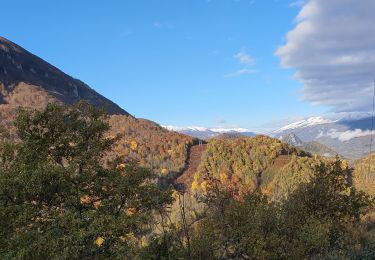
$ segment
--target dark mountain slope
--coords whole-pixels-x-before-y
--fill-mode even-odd
[[[96,106],[106,109],[109,114],[117,114],[128,115],[128,113],[114,103],[96,92],[87,85],[81,81],[73,78],[40,58],[36,56],[14,43],[4,38],[0,37],[0,103],[6,102],[6,97],[9,96],[20,83],[32,86],[37,86],[46,91],[49,95],[62,102],[69,104],[77,103],[80,100],[84,100]]]

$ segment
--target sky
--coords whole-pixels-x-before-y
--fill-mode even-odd
[[[67,0],[61,1],[39,0],[13,0],[1,2],[2,23],[0,35],[18,44],[74,77],[81,80],[137,117],[146,118],[164,125],[219,127],[242,127],[257,131],[306,117],[338,112],[368,111],[370,106],[370,96],[375,60],[375,34],[374,19],[371,14],[375,9],[375,1],[371,0],[248,0],[114,0],[110,1],[92,0]]]

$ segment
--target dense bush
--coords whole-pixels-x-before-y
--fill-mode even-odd
[[[351,184],[348,178],[348,169],[343,167],[341,160],[320,164],[313,168],[313,173],[309,181],[301,184],[286,198],[279,202],[275,202],[258,190],[245,195],[240,200],[235,198],[225,189],[215,183],[209,183],[207,190],[203,198],[206,208],[204,216],[191,225],[188,233],[189,239],[186,239],[186,231],[182,236],[175,232],[169,233],[177,236],[173,241],[185,241],[180,251],[180,258],[201,259],[374,259],[375,251],[374,222],[370,222],[363,217],[374,211],[374,200],[364,193],[356,190]],[[168,244],[174,249],[177,245],[172,243]]]
[[[1,259],[56,259],[129,258],[138,255],[141,248],[145,247],[152,233],[156,213],[164,214],[165,206],[172,202],[171,191],[161,190],[153,181],[154,177],[149,171],[131,163],[125,165],[119,160],[115,160],[104,168],[101,161],[105,153],[111,148],[116,139],[104,137],[110,127],[105,121],[105,115],[99,110],[85,104],[81,103],[70,108],[58,105],[49,105],[43,111],[20,111],[16,123],[20,143],[16,145],[2,142],[0,149],[0,233],[2,240],[0,247]]]

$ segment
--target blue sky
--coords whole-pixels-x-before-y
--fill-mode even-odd
[[[316,106],[301,100],[301,83],[293,79],[294,69],[281,69],[280,58],[274,55],[279,46],[285,44],[287,32],[296,26],[296,18],[302,6],[291,6],[292,0],[174,0],[147,1],[143,0],[115,1],[84,0],[44,1],[12,0],[1,3],[2,23],[0,34],[46,60],[74,77],[78,78],[137,117],[150,119],[162,124],[182,126],[233,127],[243,127],[256,130],[271,122],[282,120],[290,117],[295,118],[321,114],[327,111],[327,105]]]

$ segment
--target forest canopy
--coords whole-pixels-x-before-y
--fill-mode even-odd
[[[208,144],[188,193],[157,181],[160,177],[154,169],[144,168],[145,162],[137,160],[142,142],[131,135],[113,135],[108,117],[104,112],[85,103],[79,103],[73,106],[50,104],[43,110],[19,110],[14,124],[19,141],[14,143],[7,133],[7,129],[0,129],[0,234],[3,239],[0,248],[1,257],[7,259],[94,259],[336,259],[375,259],[375,228],[374,197],[353,185],[353,171],[346,162],[339,159],[327,160],[306,153],[275,139],[264,136],[226,140],[214,140]],[[129,160],[125,153],[113,154],[113,149],[120,140],[126,141],[134,153]],[[166,143],[159,152],[187,145],[177,139]],[[161,133],[157,142],[167,141]],[[354,185],[358,182],[354,174]],[[191,208],[188,204],[198,203]]]

